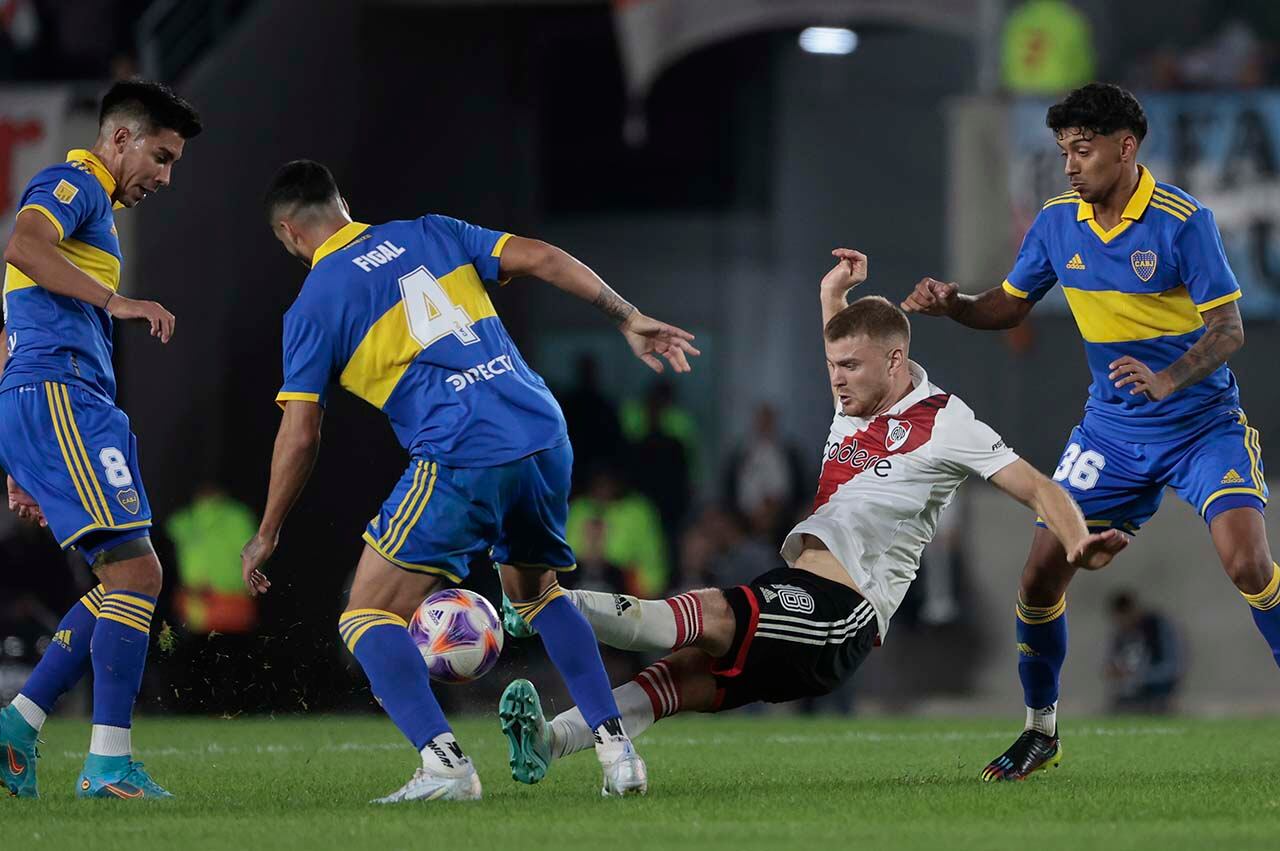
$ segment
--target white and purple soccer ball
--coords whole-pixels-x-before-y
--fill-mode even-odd
[[[501,620],[494,608],[484,597],[462,588],[451,588],[435,592],[424,601],[412,617],[408,629],[426,663],[432,679],[447,683],[466,683],[480,678],[494,667],[502,650],[503,634]]]

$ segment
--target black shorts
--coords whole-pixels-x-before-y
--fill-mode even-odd
[[[782,567],[759,576],[748,584],[723,590],[738,625],[729,653],[712,664],[717,683],[715,711],[730,709],[757,701],[777,703],[828,694],[860,665],[874,645],[879,629],[872,605],[851,588],[802,570]]]

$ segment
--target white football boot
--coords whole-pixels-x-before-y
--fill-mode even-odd
[[[393,804],[414,801],[442,800],[455,801],[466,801],[481,800],[482,790],[478,775],[473,766],[468,766],[469,772],[461,776],[451,777],[429,773],[425,768],[418,768],[406,784],[392,794],[370,801],[375,804]]]
[[[610,764],[603,766],[604,777],[602,791],[602,797],[620,797],[646,794],[648,786],[647,769],[643,760],[628,741],[623,752]]]

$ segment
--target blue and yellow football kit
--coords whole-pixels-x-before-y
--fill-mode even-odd
[[[75,545],[92,562],[100,551],[146,533],[152,518],[138,466],[136,441],[127,416],[115,405],[116,383],[112,363],[112,318],[103,308],[47,291],[12,265],[5,267],[4,312],[9,358],[0,381],[0,418],[7,424],[0,444],[0,463],[38,502],[57,540],[64,549]],[[42,170],[31,180],[20,199],[19,212],[33,210],[47,217],[58,232],[58,253],[113,292],[119,285],[121,257],[111,198],[116,183],[102,162],[87,150],[72,150],[66,162]]]
[[[459,582],[466,576],[470,557],[489,549],[496,563],[571,569],[575,559],[564,538],[572,457],[562,412],[541,378],[526,365],[496,313],[482,282],[499,279],[499,257],[509,236],[439,215],[374,225],[350,222],[316,250],[310,274],[284,321],[284,381],[276,402],[299,400],[324,404],[329,384],[335,382],[387,414],[397,438],[411,456],[409,467],[365,532],[364,540],[388,561],[409,570],[437,573]]]
[[[1247,506],[1262,510],[1267,498],[1258,432],[1249,426],[1240,405],[1236,380],[1225,364],[1203,380],[1158,402],[1114,386],[1108,365],[1127,354],[1159,372],[1181,357],[1205,333],[1201,313],[1238,299],[1242,293],[1227,260],[1212,212],[1180,189],[1158,181],[1141,165],[1139,184],[1116,226],[1107,231],[1095,220],[1092,206],[1071,191],[1048,200],[1028,232],[1003,289],[1014,297],[1036,302],[1059,282],[1083,338],[1093,379],[1083,421],[1074,429],[1054,476],[1074,496],[1092,527],[1115,526],[1133,532],[1156,512],[1166,485],[1195,507],[1207,522],[1226,509]]]

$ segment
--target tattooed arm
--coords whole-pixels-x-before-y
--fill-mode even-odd
[[[690,372],[687,355],[696,355],[700,352],[691,345],[693,335],[681,329],[646,316],[603,281],[595,272],[565,251],[542,241],[513,236],[503,246],[500,261],[500,272],[503,277],[526,275],[537,277],[591,304],[617,325],[635,355],[656,372],[664,371],[660,358],[665,358],[677,372]]]
[[[1207,310],[1203,315],[1206,328],[1205,333],[1186,353],[1164,370],[1154,373],[1143,363],[1129,356],[1122,357],[1110,364],[1110,378],[1118,389],[1131,385],[1130,394],[1144,393],[1155,402],[1206,378],[1244,345],[1243,324],[1236,301]]]

